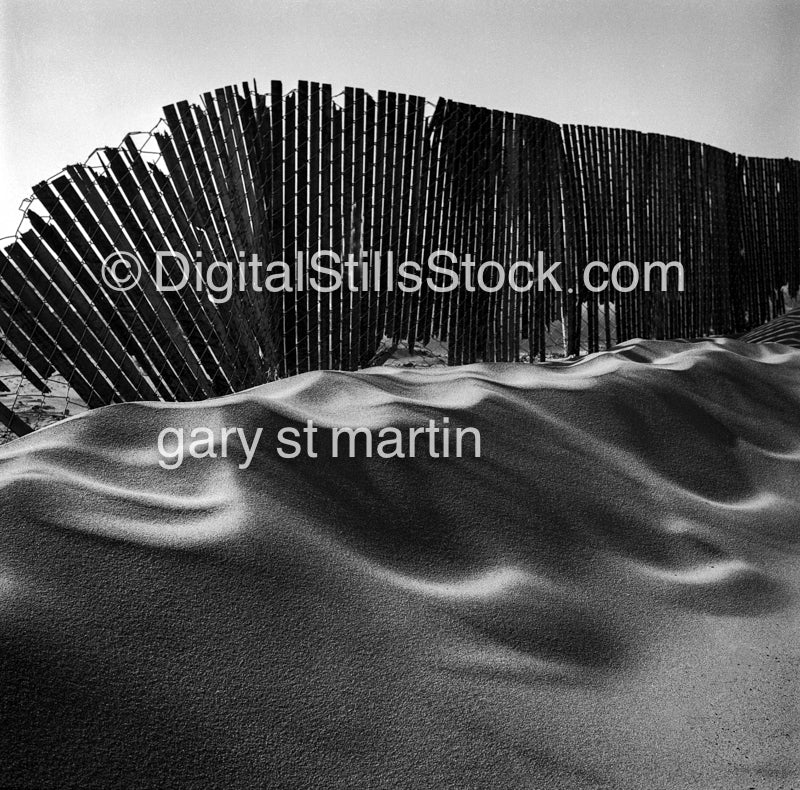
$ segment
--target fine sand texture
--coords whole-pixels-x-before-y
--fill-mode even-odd
[[[60,423],[0,447],[0,783],[3,787],[464,788],[776,790],[800,787],[800,350],[719,340],[688,343],[637,340],[574,363],[309,373],[224,398],[190,405],[130,404],[104,408]],[[325,440],[336,426],[413,428],[443,418],[481,431],[481,458],[331,458]],[[188,458],[174,471],[160,468],[157,438],[164,427],[264,430],[250,467],[237,444],[227,458]],[[278,430],[310,420],[319,428],[318,457],[280,458],[275,450]]]

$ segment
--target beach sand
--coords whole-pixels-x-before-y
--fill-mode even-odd
[[[34,385],[27,381],[11,363],[0,354],[0,402],[11,410],[34,430],[61,420],[66,416],[71,416],[87,411],[86,405],[64,380],[61,376],[55,374],[46,381],[50,392],[41,393]],[[4,425],[0,423],[0,445],[15,438],[14,434]]]
[[[95,410],[0,447],[0,785],[22,787],[609,788],[786,789],[800,787],[800,562],[800,350],[720,340],[690,343],[639,341],[572,363],[310,373],[212,401],[186,405],[128,404]],[[313,420],[323,440],[335,426],[414,427],[442,417],[481,431],[481,458],[311,458],[281,459],[275,451],[277,431]],[[164,427],[263,428],[261,444],[247,469],[238,451],[224,458],[187,459],[175,471],[161,469],[157,438]]]

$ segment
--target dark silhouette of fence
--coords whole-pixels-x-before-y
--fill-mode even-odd
[[[401,340],[412,349],[438,339],[447,345],[448,363],[546,358],[548,333],[554,323],[562,325],[565,354],[597,350],[636,336],[670,338],[744,332],[783,311],[781,286],[795,293],[800,283],[800,162],[743,157],[698,142],[632,131],[557,123],[441,99],[434,105],[419,97],[381,91],[376,98],[350,87],[334,98],[330,85],[304,82],[288,94],[274,81],[268,94],[229,86],[204,95],[199,107],[183,102],[164,108],[164,119],[148,136],[128,135],[119,147],[99,149],[88,161],[35,186],[20,231],[0,256],[0,352],[28,384],[46,394],[51,377],[59,375],[89,407],[137,399],[185,400],[224,394],[282,376],[319,368],[354,369],[372,364]],[[334,251],[342,257],[377,251],[422,263],[437,249],[499,262],[506,271],[516,260],[563,262],[557,274],[562,290],[501,291],[404,292],[397,290],[255,292],[249,288],[218,304],[191,288],[159,293],[154,281],[155,252],[172,249],[192,260],[237,262],[239,253],[294,263],[298,252]],[[685,292],[646,292],[641,285],[627,293],[587,291],[583,270],[590,261],[681,261],[686,273]],[[104,260],[117,251],[137,254],[145,266],[139,285],[125,292],[111,288],[101,275]],[[0,410],[0,420],[21,433],[13,402]]]

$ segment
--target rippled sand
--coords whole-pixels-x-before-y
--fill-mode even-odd
[[[217,400],[189,405],[131,404],[100,409],[0,447],[0,773],[3,785],[40,787],[601,788],[791,788],[800,784],[800,611],[800,350],[719,340],[694,343],[635,341],[575,363],[310,373]],[[273,447],[278,430],[313,419],[321,433],[339,426],[412,427],[442,416],[481,430],[482,458],[279,458]],[[188,459],[175,471],[158,466],[157,434],[165,427],[263,427],[264,439],[249,469],[239,469],[236,452],[225,459]]]

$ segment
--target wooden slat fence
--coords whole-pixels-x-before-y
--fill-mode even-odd
[[[654,134],[552,122],[441,99],[434,105],[421,97],[380,91],[376,97],[352,87],[335,96],[329,85],[303,82],[287,94],[276,80],[265,95],[246,84],[205,93],[199,106],[181,102],[164,108],[164,120],[143,144],[129,135],[118,148],[101,148],[85,165],[73,165],[35,188],[19,233],[0,255],[0,352],[32,386],[46,393],[50,376],[60,375],[89,407],[137,399],[190,400],[225,394],[279,377],[315,369],[355,369],[372,364],[402,341],[411,349],[437,339],[448,347],[448,362],[544,360],[546,335],[555,323],[562,327],[566,355],[595,351],[633,337],[673,338],[744,332],[783,312],[782,286],[795,294],[800,284],[800,162],[743,157],[700,143]],[[563,262],[558,274],[563,291],[456,290],[442,294],[426,288],[414,293],[372,287],[377,268],[366,262],[357,273],[366,290],[325,293],[298,289],[297,255],[303,253],[302,278],[317,250],[404,260],[425,263],[435,249],[497,262],[507,271],[516,260]],[[154,281],[155,253],[161,250],[180,252],[190,261],[284,260],[291,265],[291,291],[276,293],[245,288],[219,303],[192,288],[160,293]],[[645,292],[642,283],[629,293],[593,293],[584,287],[583,270],[590,261],[681,261],[686,271],[685,292]],[[117,251],[135,255],[144,263],[139,284],[127,291],[112,289],[101,275],[103,260]],[[19,433],[25,426],[4,406],[0,420]]]

